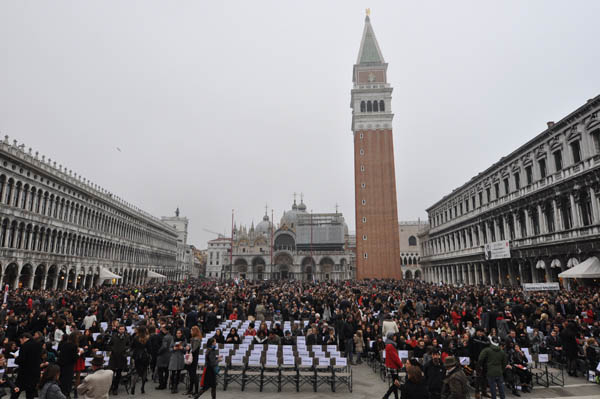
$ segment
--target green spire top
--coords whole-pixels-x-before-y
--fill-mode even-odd
[[[357,64],[374,63],[384,63],[384,60],[376,39],[373,29],[371,25],[369,15],[367,15],[365,19],[365,27],[363,33]]]

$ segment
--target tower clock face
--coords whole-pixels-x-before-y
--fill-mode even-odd
[[[370,82],[374,82],[376,78],[375,74],[371,72],[372,73],[369,73],[368,77],[368,81]]]

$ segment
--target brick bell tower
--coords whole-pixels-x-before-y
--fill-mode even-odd
[[[357,61],[353,68],[353,88],[351,92],[352,128],[354,139],[355,195],[357,278],[389,278],[402,279],[400,259],[399,235],[393,143],[391,101],[392,88],[387,82],[387,67],[380,49],[370,22],[368,9]]]

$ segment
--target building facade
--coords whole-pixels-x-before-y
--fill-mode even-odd
[[[231,238],[219,235],[219,237],[208,242],[207,250],[206,269],[205,277],[213,279],[220,279],[224,277],[224,269],[225,265],[229,265],[230,263]]]
[[[222,278],[243,278],[253,280],[287,280],[322,281],[327,280],[338,281],[354,278],[355,272],[351,265],[353,253],[347,246],[349,239],[347,226],[341,213],[309,213],[303,201],[297,204],[295,200],[290,210],[285,211],[278,226],[274,226],[267,214],[263,215],[263,220],[255,227],[235,226],[233,232],[233,253],[229,262],[223,266]]]
[[[177,233],[177,261],[174,273],[174,280],[182,280],[194,276],[194,265],[195,259],[194,250],[192,246],[188,244],[187,240],[188,236],[188,231],[189,219],[180,215],[179,207],[175,212],[175,216],[168,217],[164,215],[161,219],[164,223],[172,227]]]
[[[427,281],[469,284],[517,285],[524,283],[559,281],[558,274],[591,256],[598,256],[600,247],[600,206],[598,200],[600,191],[600,97],[598,95],[556,123],[549,122],[546,130],[431,206],[427,211],[431,228],[420,234],[423,255],[420,261]],[[508,244],[510,257],[496,258],[483,248],[492,243]]]
[[[7,136],[0,143],[0,262],[1,279],[3,286],[46,289],[86,288],[103,282],[108,270],[122,278],[113,281],[118,284],[136,284],[145,282],[149,270],[174,278],[173,270],[176,265],[177,232],[158,219],[110,193],[37,152],[33,153],[15,141],[11,144]]]
[[[400,257],[395,173],[393,143],[391,101],[392,88],[387,81],[387,67],[372,28],[369,17],[367,14],[357,61],[353,69],[353,88],[351,92],[352,128],[354,139],[355,196],[357,278],[402,278],[402,271],[400,265]]]
[[[423,231],[428,229],[428,223],[419,220],[415,221],[399,221],[399,242],[401,262],[400,263],[402,268],[403,278],[422,280],[423,275],[420,263],[421,255],[421,247],[419,238],[419,234]]]

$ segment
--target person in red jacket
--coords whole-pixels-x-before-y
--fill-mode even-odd
[[[402,362],[398,355],[396,340],[397,340],[397,335],[392,332],[390,332],[387,337],[385,351],[385,366],[392,371],[392,379],[393,381],[390,387],[386,393],[383,397],[383,399],[387,399],[393,391],[395,399],[398,399],[398,389],[400,386],[400,381],[398,377],[398,372],[403,366]]]

